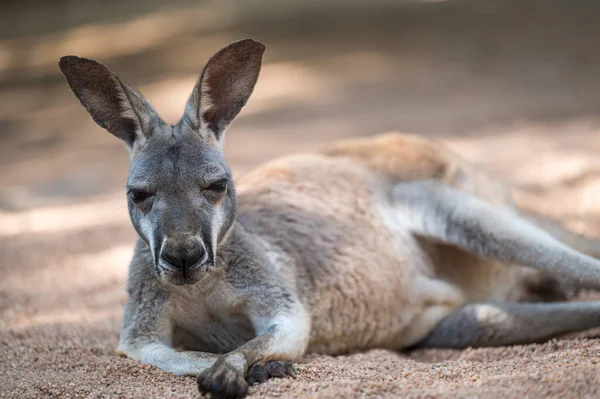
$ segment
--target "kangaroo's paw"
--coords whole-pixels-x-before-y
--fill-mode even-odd
[[[224,362],[216,363],[213,367],[206,370],[197,377],[197,382],[199,391],[204,394],[210,394],[212,398],[222,398],[233,399],[242,398],[246,396],[248,392],[248,384],[245,380],[243,375],[240,371]]]
[[[246,378],[247,383],[251,385],[258,383],[262,383],[271,378],[284,378],[289,377],[296,378],[296,371],[291,362],[268,361],[267,362],[255,364],[250,370]]]

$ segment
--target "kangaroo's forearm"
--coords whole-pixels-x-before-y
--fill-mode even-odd
[[[164,370],[181,376],[186,375],[196,376],[212,366],[218,360],[218,355],[209,353],[192,351],[178,351],[164,344],[158,343],[147,344],[140,351],[140,362],[150,364]]]

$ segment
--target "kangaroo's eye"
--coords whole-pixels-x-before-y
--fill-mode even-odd
[[[152,194],[141,190],[130,190],[130,194],[133,202],[138,203],[142,202],[152,196]]]
[[[217,192],[222,192],[226,190],[227,188],[227,180],[225,179],[221,180],[220,180],[213,183],[206,189]]]

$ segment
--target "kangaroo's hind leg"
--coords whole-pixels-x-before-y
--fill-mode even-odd
[[[463,307],[440,322],[434,329],[417,347],[454,348],[459,349],[468,347],[499,346],[540,342],[565,333],[580,331],[600,326],[600,302],[566,302],[564,303],[517,303],[495,304],[473,304]]]
[[[396,185],[393,192],[394,205],[399,222],[415,234],[427,240],[452,245],[484,258],[493,259],[512,264],[532,267],[546,272],[553,276],[566,278],[580,286],[600,289],[600,261],[577,251],[565,245],[546,232],[511,211],[495,207],[476,197],[448,186],[436,181],[415,181]]]

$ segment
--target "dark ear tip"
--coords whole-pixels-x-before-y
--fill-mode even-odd
[[[67,68],[75,62],[76,62],[79,57],[78,57],[71,55],[67,55],[69,56],[65,56],[61,57],[58,64],[60,69],[64,72]]]
[[[247,38],[249,39],[245,39],[232,43],[229,47],[236,47],[250,52],[262,54],[266,50],[266,46],[262,43],[253,39]]]
[[[90,59],[76,56],[72,55],[68,55],[60,58],[58,65],[62,72],[64,73],[68,71],[73,69],[73,67],[83,67],[84,65],[93,66],[102,66],[97,61]]]

